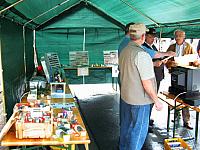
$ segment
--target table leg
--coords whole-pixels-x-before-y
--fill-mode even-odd
[[[85,145],[85,149],[88,150],[89,150],[89,148],[88,144],[83,144]]]
[[[116,92],[117,90],[118,82],[118,78],[117,77],[115,82],[116,86]]]
[[[195,132],[195,141],[197,141],[198,137],[198,126],[199,116],[199,112],[196,111],[196,119]]]
[[[169,132],[170,119],[170,107],[168,105],[168,110],[167,123],[167,132]]]
[[[71,150],[75,150],[75,144],[72,144],[71,146]]]
[[[174,119],[173,132],[173,138],[175,138],[175,134],[176,120],[176,112],[177,114],[176,105],[176,100],[174,100]]]
[[[114,90],[114,77],[112,77],[112,87]]]

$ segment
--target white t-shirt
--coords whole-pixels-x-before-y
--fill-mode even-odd
[[[180,45],[176,44],[176,56],[178,57],[183,56],[183,51],[185,48],[185,43],[184,43]]]

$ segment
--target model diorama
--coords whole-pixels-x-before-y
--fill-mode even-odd
[[[16,130],[16,138],[22,139],[23,138],[48,138],[52,137],[59,138],[63,138],[64,141],[69,141],[72,134],[76,136],[86,136],[86,131],[78,122],[76,116],[73,111],[74,106],[75,108],[75,103],[55,104],[57,103],[50,104],[44,103],[38,100],[35,101],[30,103],[20,103],[16,104],[15,108],[16,108],[18,113],[17,114],[15,126]]]

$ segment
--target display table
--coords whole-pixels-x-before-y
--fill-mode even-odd
[[[173,139],[175,136],[175,126],[176,120],[175,122],[175,117],[179,110],[180,110],[185,107],[188,107],[195,111],[196,111],[196,116],[195,135],[195,139],[197,142],[198,134],[198,126],[199,116],[200,108],[197,106],[192,106],[184,102],[181,98],[177,97],[174,95],[168,92],[161,92],[161,94],[159,94],[159,97],[160,99],[168,104],[168,110],[167,127],[167,131],[169,132],[170,115],[170,111],[173,110],[174,110],[174,118],[173,135]]]
[[[112,67],[110,66],[103,66],[99,67],[85,67],[88,68],[88,75],[82,76],[83,75],[78,75],[78,68],[64,68],[65,76],[68,82],[68,84],[88,84],[105,83],[112,83]]]
[[[9,130],[2,139],[1,144],[1,146],[48,146],[71,145],[71,149],[74,150],[75,150],[75,145],[78,144],[84,144],[86,149],[87,150],[89,149],[88,145],[90,142],[90,140],[87,132],[86,136],[76,136],[72,134],[69,141],[65,142],[61,139],[51,137],[49,138],[28,138],[20,139],[16,138],[15,128],[14,123]],[[51,103],[66,103],[73,102],[77,103],[74,100],[74,98],[51,98]],[[73,113],[77,118],[78,123],[84,128],[86,129],[80,114],[79,110],[77,107],[77,106],[72,109],[73,111]],[[66,93],[70,94],[71,93],[69,88],[67,85]],[[27,98],[23,98],[23,102],[25,102]],[[40,99],[42,100],[46,99],[46,97],[44,97]]]

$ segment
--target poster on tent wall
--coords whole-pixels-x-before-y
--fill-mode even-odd
[[[111,50],[109,51],[103,51],[104,59],[104,64],[107,65],[117,65],[118,63],[118,51],[116,50]]]
[[[70,63],[69,61],[70,66],[75,67],[88,66],[89,64],[89,62],[88,51],[70,51],[69,54],[69,59]]]

